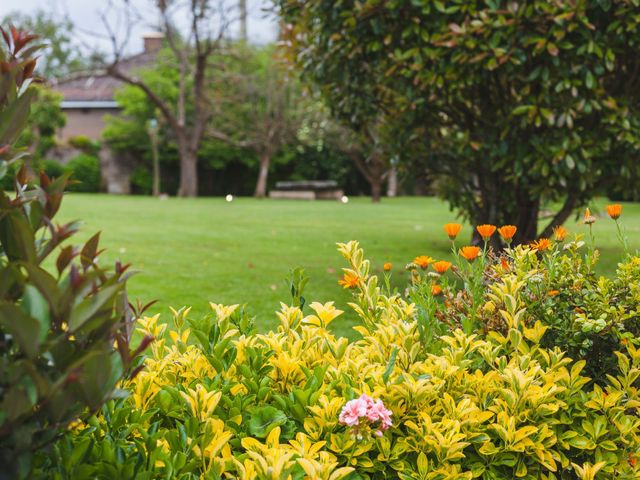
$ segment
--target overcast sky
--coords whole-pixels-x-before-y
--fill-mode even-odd
[[[75,23],[79,43],[91,48],[98,48],[107,52],[111,51],[109,40],[97,37],[107,33],[100,19],[99,11],[106,5],[106,0],[0,0],[0,19],[8,14],[16,11],[27,14],[43,9],[51,12],[62,19],[66,14]],[[275,40],[277,31],[273,15],[266,12],[271,5],[269,0],[247,0],[248,9],[248,35],[251,42],[262,44],[270,42]],[[143,20],[136,25],[127,48],[127,53],[135,53],[142,50],[142,35],[146,32],[151,31],[153,24],[157,19],[152,7],[154,2],[150,0],[129,0],[143,16]],[[113,24],[117,23],[117,16],[114,12],[111,19]],[[126,0],[113,0],[115,5]]]

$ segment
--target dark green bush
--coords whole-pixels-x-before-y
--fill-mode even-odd
[[[87,154],[96,155],[100,149],[100,143],[84,135],[79,135],[69,139],[68,143],[75,148]]]
[[[64,174],[64,166],[60,163],[54,160],[44,160],[41,164],[41,170],[50,178],[58,178]]]
[[[132,193],[137,194],[150,195],[152,192],[152,184],[153,180],[151,171],[147,167],[139,166],[134,169],[130,177],[130,181],[132,189]]]
[[[99,192],[101,181],[100,168],[100,163],[98,158],[92,155],[86,154],[80,154],[72,159],[64,168],[65,172],[70,175],[71,181],[68,190],[78,192]]]

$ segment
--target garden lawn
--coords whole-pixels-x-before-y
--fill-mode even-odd
[[[84,220],[78,241],[88,238],[95,231],[102,230],[102,247],[107,249],[100,262],[112,262],[119,258],[140,272],[129,281],[128,288],[131,299],[144,301],[159,300],[150,312],[160,313],[166,322],[170,317],[169,307],[193,306],[192,316],[209,312],[208,302],[248,304],[249,311],[255,315],[258,329],[264,331],[277,326],[275,313],[280,301],[289,302],[290,296],[285,279],[293,267],[301,266],[311,278],[304,295],[308,302],[335,300],[338,307],[348,312],[330,325],[337,333],[351,335],[351,327],[356,319],[347,305],[351,294],[337,284],[344,262],[336,250],[335,243],[358,239],[372,262],[373,271],[381,272],[383,262],[393,262],[393,284],[404,285],[407,277],[403,267],[416,256],[426,254],[438,259],[449,259],[450,244],[442,228],[443,223],[455,221],[455,216],[444,203],[434,198],[409,198],[387,199],[377,205],[364,198],[353,199],[347,204],[327,201],[307,202],[303,201],[236,199],[230,203],[221,198],[171,199],[161,200],[149,197],[67,194],[58,221]],[[599,269],[603,273],[613,272],[622,252],[616,238],[614,222],[607,217],[598,219],[594,227],[597,246],[603,254]],[[633,249],[640,247],[640,204],[625,204],[622,217]],[[572,220],[566,225],[571,232],[586,233],[586,227]],[[459,238],[460,244],[470,238],[471,227],[465,226]],[[603,210],[604,200],[593,204]]]

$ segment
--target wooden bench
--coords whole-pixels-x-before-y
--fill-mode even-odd
[[[322,199],[339,200],[343,197],[344,193],[342,189],[338,187],[337,181],[329,180],[323,180],[319,181],[281,181],[276,183],[276,189],[269,192],[269,197],[276,199],[316,200]]]

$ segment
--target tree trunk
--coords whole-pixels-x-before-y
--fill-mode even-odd
[[[196,152],[186,148],[180,150],[180,183],[178,195],[182,197],[196,197],[198,193],[197,164],[197,156]]]
[[[247,32],[247,0],[239,0],[239,22],[240,38],[243,42],[247,42],[248,37]]]
[[[396,197],[398,193],[398,180],[397,167],[394,165],[392,165],[388,175],[387,192],[387,196],[391,198]]]
[[[413,192],[415,196],[425,196],[429,194],[428,177],[422,172],[418,172],[414,178],[414,188]]]
[[[381,178],[377,177],[370,180],[371,192],[371,196],[372,202],[377,203],[381,202],[382,190],[382,184],[383,182]]]
[[[538,220],[540,200],[539,198],[528,198],[519,200],[519,213],[517,221],[515,224],[518,230],[514,238],[515,244],[525,243],[529,243],[537,238],[538,224]]]
[[[553,233],[553,229],[557,226],[562,225],[570,216],[577,205],[577,198],[574,193],[570,193],[565,200],[563,207],[559,210],[539,236],[544,237],[550,238]]]
[[[157,132],[154,132],[151,139],[152,147],[152,170],[153,174],[152,193],[153,196],[158,197],[160,194],[160,177],[159,154],[158,141]]]
[[[265,198],[267,193],[267,183],[269,170],[270,160],[270,154],[262,154],[260,160],[260,165],[258,178],[254,194],[254,197],[259,198]]]

